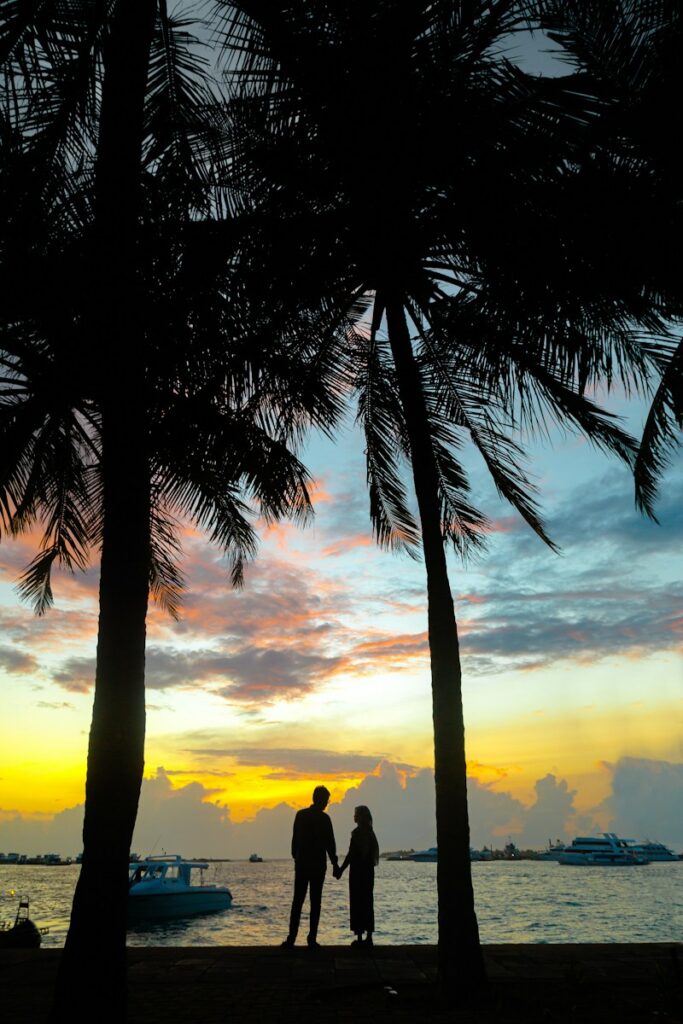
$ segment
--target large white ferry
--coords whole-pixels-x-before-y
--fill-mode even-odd
[[[620,839],[615,833],[604,832],[601,837],[577,837],[561,851],[558,851],[555,858],[560,864],[582,866],[636,866],[648,864],[650,859],[644,855],[634,851],[635,840]]]
[[[649,861],[664,862],[679,861],[681,858],[673,851],[660,842],[647,840],[643,842],[635,842],[631,840],[627,840],[629,851],[637,855],[646,857]]]

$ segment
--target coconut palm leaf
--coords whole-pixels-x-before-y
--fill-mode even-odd
[[[375,537],[381,546],[410,553],[419,540],[419,529],[408,504],[406,489],[400,473],[400,461],[403,455],[402,436],[406,433],[402,409],[397,397],[394,371],[385,345],[380,340],[374,324],[369,334],[355,333],[353,350],[354,385],[357,401],[357,421],[364,431],[366,464],[370,503],[370,515]]]
[[[205,214],[210,212],[216,181],[224,177],[226,127],[224,106],[218,102],[218,86],[212,79],[210,58],[205,55],[207,47],[191,29],[198,24],[190,19],[168,15],[166,2],[160,2],[157,27],[151,49],[145,112],[145,131],[147,143],[144,159],[144,167],[152,175],[157,191],[163,180],[165,200],[177,215],[177,194],[179,189],[192,210]]]
[[[636,503],[639,509],[657,522],[654,508],[659,488],[659,480],[680,444],[681,431],[683,427],[683,342],[680,342],[663,374],[649,410],[635,462],[635,485]]]
[[[670,130],[667,112],[683,99],[683,72],[679,56],[683,33],[683,12],[680,5],[666,0],[620,0],[604,5],[593,2],[564,4],[549,0],[539,4],[542,20],[552,38],[560,43],[574,63],[590,77],[595,91],[601,91],[612,103],[611,113],[600,126],[598,141],[604,159],[627,167],[630,185],[628,227],[631,237],[637,237],[649,263],[652,282],[677,329],[681,317],[681,272],[678,241],[681,209],[681,192],[677,144]],[[682,364],[679,347],[664,353],[655,376],[654,395],[635,463],[636,505],[653,519],[659,479],[680,440]]]

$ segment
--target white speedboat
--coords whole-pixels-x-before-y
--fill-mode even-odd
[[[633,852],[629,845],[634,841],[621,839],[615,834],[606,832],[600,837],[577,837],[558,854],[556,859],[560,864],[579,866],[635,866],[648,864],[649,860],[644,856]]]
[[[434,847],[421,851],[412,854],[408,859],[415,862],[438,862],[438,848]]]
[[[178,855],[170,856],[148,857],[129,864],[129,884],[128,917],[130,921],[157,919],[181,918],[192,915],[225,910],[231,906],[232,896],[228,887],[208,884],[191,885],[191,873],[197,870],[201,872],[209,866],[206,862],[187,861]]]

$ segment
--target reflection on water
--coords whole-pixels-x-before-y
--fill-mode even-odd
[[[128,930],[130,945],[187,945],[192,943],[187,937],[193,928],[194,920],[191,916],[183,919],[158,921],[135,921],[130,924]],[[136,941],[137,936],[143,937],[141,942]]]
[[[683,930],[683,862],[621,868],[568,867],[551,862],[519,862],[474,863],[472,867],[482,941],[523,943],[679,941]],[[227,884],[233,893],[233,907],[219,913],[175,921],[136,925],[129,933],[129,945],[272,945],[280,942],[286,935],[293,878],[292,861],[278,860],[260,863],[236,862],[212,865],[206,873],[205,882]],[[375,893],[376,941],[384,944],[433,943],[436,939],[436,865],[382,861],[377,872]],[[78,867],[0,866],[0,921],[13,918],[20,895],[27,893],[31,900],[31,917],[40,925],[50,927],[44,946],[63,945]],[[327,873],[319,938],[325,944],[349,943],[347,880],[337,882]],[[302,938],[306,931],[305,915],[302,919]]]

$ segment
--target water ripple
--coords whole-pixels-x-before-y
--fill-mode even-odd
[[[472,864],[480,933],[483,942],[594,942],[677,941],[680,937],[683,918],[683,862],[654,864],[638,868],[570,868],[551,862]],[[230,886],[235,902],[232,909],[212,915],[146,926],[140,923],[129,934],[129,945],[271,945],[280,942],[286,934],[293,881],[292,861],[276,860],[255,864],[237,862],[215,865],[210,880]],[[376,941],[386,944],[433,943],[436,939],[436,865],[405,862],[382,862],[377,872],[375,893]],[[78,867],[0,866],[0,920],[13,918],[20,895],[29,894],[32,918],[50,929],[43,942],[47,946],[63,946]],[[348,929],[348,896],[346,880],[337,882],[327,874],[319,940],[331,944],[345,944],[353,937]],[[301,934],[305,936],[307,923],[304,915]]]

